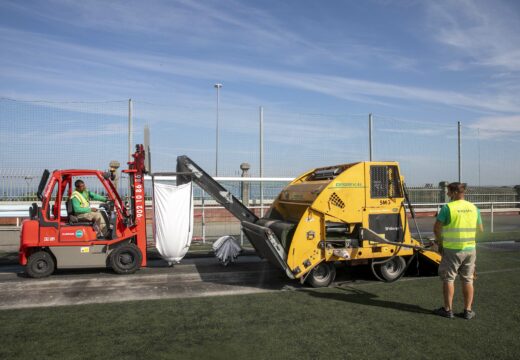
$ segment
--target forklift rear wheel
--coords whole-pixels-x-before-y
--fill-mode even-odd
[[[140,267],[142,260],[142,256],[141,252],[136,245],[132,244],[126,244],[120,246],[114,250],[110,256],[110,264],[112,268],[116,273],[121,274],[131,274],[136,272]]]
[[[404,258],[400,256],[396,256],[389,261],[385,263],[376,265],[376,269],[381,276],[384,281],[389,282],[393,281],[397,279],[402,275],[406,268],[406,262]]]
[[[336,275],[336,269],[334,263],[322,262],[314,268],[308,276],[307,281],[311,286],[316,288],[329,286],[334,280]]]
[[[36,278],[41,278],[46,277],[50,275],[54,272],[55,268],[55,261],[49,253],[45,251],[39,251],[32,254],[29,258],[26,267],[26,273],[29,277]]]

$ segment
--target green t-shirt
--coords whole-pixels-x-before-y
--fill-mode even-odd
[[[443,224],[443,225],[447,225],[451,222],[450,211],[448,205],[444,205],[437,216],[437,220]],[[477,208],[477,225],[483,224],[482,223],[481,215],[480,213],[480,209]]]
[[[79,200],[75,198],[72,198],[72,203],[73,209],[75,214],[90,213],[92,210],[88,207],[81,207],[81,204]],[[107,198],[87,190],[80,194],[82,194],[85,199],[89,202],[91,201],[89,200],[104,201],[102,202],[107,201]]]

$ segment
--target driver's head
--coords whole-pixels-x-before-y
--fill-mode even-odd
[[[75,183],[76,190],[80,192],[83,192],[86,188],[84,181],[80,180],[76,180]]]

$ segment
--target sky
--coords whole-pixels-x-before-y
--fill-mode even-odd
[[[164,170],[173,168],[176,155],[187,154],[214,172],[216,107],[215,82],[224,84],[220,92],[220,174],[235,175],[241,162],[251,162],[254,174],[258,172],[259,105],[264,108],[265,175],[294,176],[310,167],[368,159],[367,114],[373,113],[375,160],[399,160],[416,184],[451,180],[457,176],[456,150],[457,120],[464,128],[463,159],[463,178],[472,183],[515,185],[520,183],[520,165],[517,159],[520,124],[520,6],[517,1],[399,1],[383,0],[361,1],[195,1],[179,0],[157,1],[11,1],[0,1],[0,98],[0,141],[12,143],[11,150],[0,157],[4,167],[27,160],[18,154],[35,153],[35,126],[46,149],[32,161],[47,163],[43,154],[88,122],[82,141],[93,144],[94,159],[105,159],[115,147],[124,162],[127,98],[134,101],[135,143],[141,138],[145,122],[151,127],[154,168]],[[11,102],[12,100],[45,101],[38,103]],[[78,157],[81,166],[90,159]]]

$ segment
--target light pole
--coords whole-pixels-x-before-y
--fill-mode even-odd
[[[218,176],[218,162],[219,142],[219,96],[220,88],[222,88],[222,84],[221,83],[217,83],[213,86],[216,88],[217,98],[216,122],[216,145],[215,172],[215,176]]]

